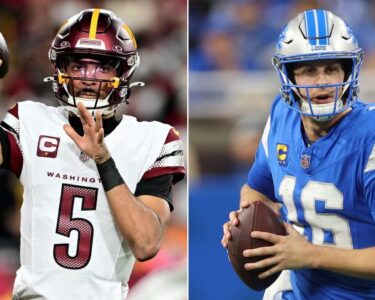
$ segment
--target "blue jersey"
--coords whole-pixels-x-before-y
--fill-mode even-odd
[[[249,173],[248,182],[249,186],[274,200],[283,204],[283,214],[296,230],[307,237],[313,243],[349,249],[357,249],[375,246],[375,106],[367,105],[359,101],[354,104],[351,112],[337,122],[327,135],[319,139],[310,146],[305,144],[300,114],[290,109],[277,97],[274,103],[256,155],[256,160]],[[303,269],[292,272],[291,281],[296,299],[375,299],[375,280],[359,279],[324,270]]]

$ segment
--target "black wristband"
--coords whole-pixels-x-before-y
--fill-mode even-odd
[[[124,181],[117,168],[113,159],[114,158],[109,158],[108,160],[102,163],[98,164],[97,165],[98,170],[105,192],[107,192],[113,188],[119,185],[124,184]]]

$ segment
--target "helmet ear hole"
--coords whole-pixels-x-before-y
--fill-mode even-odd
[[[294,70],[296,66],[296,63],[288,63],[290,64],[286,64],[285,67],[287,75],[287,76],[292,83],[295,84],[296,84],[294,73]]]
[[[274,56],[272,59],[272,63],[275,68],[279,70],[281,69],[281,65],[280,60],[276,57]]]
[[[352,73],[352,71],[353,63],[351,59],[343,59],[341,63],[344,71],[344,81],[347,81],[350,76]]]

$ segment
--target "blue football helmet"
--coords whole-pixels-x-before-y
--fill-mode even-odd
[[[278,73],[281,83],[281,93],[283,101],[286,105],[302,114],[320,121],[326,121],[348,108],[356,101],[359,90],[359,74],[363,59],[363,52],[351,30],[342,19],[338,17],[331,12],[324,10],[314,9],[301,13],[287,24],[281,33],[276,48],[276,52],[273,58],[272,62]],[[292,74],[292,68],[295,63],[321,60],[336,60],[341,62],[345,73],[344,82],[339,82],[334,84],[314,85],[297,85]],[[332,103],[324,104],[313,104],[310,95],[311,88],[326,88],[336,88],[335,98]],[[306,96],[302,97],[300,93],[301,89],[305,89]]]

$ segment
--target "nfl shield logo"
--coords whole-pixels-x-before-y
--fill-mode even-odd
[[[301,165],[303,169],[306,169],[310,167],[310,160],[312,158],[308,155],[307,154],[303,154],[301,157]]]
[[[80,157],[79,155],[81,161],[83,162],[87,162],[89,160],[89,156],[85,154],[85,153],[81,151],[80,153]]]

